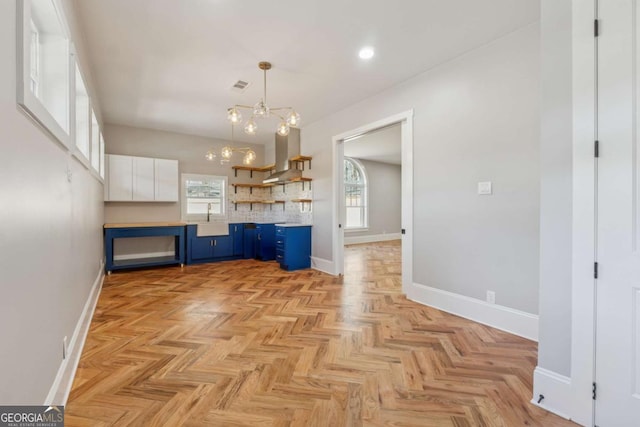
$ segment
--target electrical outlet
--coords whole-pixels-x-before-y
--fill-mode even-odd
[[[486,301],[491,304],[495,304],[495,292],[493,291],[489,291],[488,289],[486,296]]]
[[[68,337],[66,336],[64,336],[63,341],[63,360],[66,359],[68,350]]]

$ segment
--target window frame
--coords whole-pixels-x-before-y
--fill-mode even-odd
[[[92,132],[91,128],[92,112],[92,101],[88,91],[85,79],[78,63],[75,63],[74,78],[74,88],[76,88],[74,95],[74,148],[72,153],[85,167],[90,168],[91,166],[91,144]],[[86,138],[86,147],[81,146],[79,143],[80,136],[78,132],[78,117],[80,113],[82,113],[86,122],[86,128],[83,136]],[[86,100],[86,108],[79,112],[79,101],[77,87],[79,83],[82,86]]]
[[[187,211],[188,205],[188,201],[186,184],[187,180],[207,180],[209,179],[222,181],[221,186],[222,190],[222,194],[220,198],[221,213],[211,213],[209,218],[218,220],[227,218],[228,177],[221,175],[182,173],[181,176],[181,188],[180,192],[181,196],[181,215],[182,221],[189,222],[199,222],[207,220],[207,214],[189,214]]]
[[[101,158],[100,151],[100,142],[102,134],[100,125],[91,101],[89,102],[90,108],[90,118],[89,122],[90,136],[89,142],[90,146],[89,155],[89,162],[92,170],[99,175],[100,171]]]
[[[51,0],[57,16],[62,36],[66,40],[67,66],[66,97],[66,129],[57,120],[40,99],[31,90],[32,81],[31,68],[31,49],[32,37],[35,32],[41,38],[40,29],[32,27],[32,5],[30,0],[19,0],[17,6],[17,76],[17,102],[27,114],[37,122],[61,144],[70,151],[74,150],[75,122],[75,58],[68,23],[60,0]]]
[[[29,42],[30,46],[29,51],[29,66],[30,88],[31,92],[34,93],[36,97],[38,97],[39,87],[40,63],[40,48],[39,44],[40,32],[31,19],[30,22],[30,38]],[[33,54],[35,49],[35,55]]]
[[[353,164],[359,171],[362,178],[363,183],[359,184],[349,183],[346,182],[346,175],[343,176],[343,187],[345,219],[345,226],[344,228],[345,232],[355,232],[368,230],[369,226],[368,219],[369,221],[369,216],[368,212],[369,208],[368,203],[369,199],[368,194],[368,179],[366,169],[362,163],[356,159],[350,157],[344,156],[343,168],[345,168],[344,163],[349,162]],[[347,221],[347,216],[346,212],[348,207],[355,207],[347,205],[347,188],[350,187],[361,188],[362,202],[358,207],[361,209],[362,222],[362,226],[348,226]]]

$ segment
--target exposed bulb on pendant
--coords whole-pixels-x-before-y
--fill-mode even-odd
[[[253,110],[253,114],[255,117],[264,118],[268,118],[270,114],[270,110],[268,106],[265,104],[263,100],[260,100],[259,102],[255,104]]]
[[[296,127],[299,125],[300,121],[300,115],[293,110],[288,114],[287,119],[287,123],[291,126]]]
[[[278,134],[282,136],[286,136],[288,135],[290,130],[289,126],[286,121],[281,121],[278,126],[277,131]]]
[[[208,151],[205,156],[206,160],[211,161],[215,160],[217,156],[216,155],[213,151]]]
[[[231,158],[233,153],[233,149],[229,146],[224,146],[221,151],[221,155],[224,160],[228,160]]]
[[[248,161],[249,162],[245,164],[251,164],[256,158],[256,154],[253,150],[249,149],[248,149],[245,154],[244,160]]]
[[[250,135],[254,135],[256,133],[257,129],[257,124],[253,118],[253,117],[247,121],[244,127],[245,134],[246,133]]]
[[[241,122],[242,120],[242,116],[240,112],[240,111],[235,107],[228,109],[228,114],[227,118],[232,124],[236,124]]]

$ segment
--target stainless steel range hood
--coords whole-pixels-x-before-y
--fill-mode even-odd
[[[275,144],[275,166],[276,172],[264,179],[262,183],[283,183],[302,176],[302,171],[295,168],[290,168],[289,159],[296,156],[300,155],[300,129],[291,127],[288,136],[282,136],[276,133]]]

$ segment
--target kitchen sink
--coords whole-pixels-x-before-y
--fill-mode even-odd
[[[218,221],[212,222],[205,222],[197,223],[197,231],[196,235],[199,237],[210,236],[224,236],[229,235],[229,226],[228,222]]]

